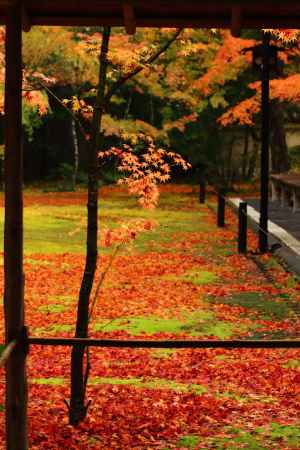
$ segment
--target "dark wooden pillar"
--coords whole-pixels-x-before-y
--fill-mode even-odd
[[[268,214],[269,180],[269,139],[270,117],[269,92],[270,66],[269,56],[270,48],[270,34],[263,32],[263,52],[261,88],[262,89],[261,98],[262,119],[261,138],[261,188],[260,211],[259,247],[261,253],[266,253],[268,250]]]
[[[6,66],[5,89],[5,119],[6,123],[5,136],[5,216],[4,249],[5,288],[4,299],[6,338],[6,343],[18,337],[22,331],[24,324],[24,288],[23,265],[23,201],[22,194],[23,174],[22,151],[22,99],[21,95],[22,83],[22,16],[21,1],[15,1],[7,8],[6,27]],[[28,450],[27,435],[27,391],[26,368],[26,356],[23,345],[18,345],[6,365],[6,449],[11,450]]]

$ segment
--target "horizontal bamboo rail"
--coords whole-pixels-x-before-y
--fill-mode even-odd
[[[96,339],[90,338],[63,338],[55,337],[51,338],[35,337],[28,337],[28,345],[34,345],[69,346],[78,345],[100,347],[129,348],[246,348],[266,348],[300,348],[300,340],[143,340],[139,339],[133,340]]]

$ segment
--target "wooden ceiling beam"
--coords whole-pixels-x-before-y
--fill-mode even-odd
[[[240,6],[236,5],[232,7],[231,14],[231,32],[232,36],[237,37],[238,37],[241,35],[242,23],[242,10]]]
[[[124,24],[126,32],[130,35],[134,35],[136,31],[136,20],[133,1],[131,0],[124,0],[123,3],[123,10]]]
[[[220,28],[239,29],[239,21],[237,21],[237,25],[233,26],[232,21],[232,16],[229,11],[227,14],[215,14],[196,16],[170,16],[154,15],[150,17],[139,15],[136,19],[136,26],[141,27],[167,27],[182,28],[186,27],[195,28]],[[103,26],[107,25],[120,27],[124,25],[124,18],[122,14],[114,15],[73,15],[53,14],[49,15],[30,12],[30,16],[26,18],[27,27],[36,25],[57,26]],[[241,21],[242,28],[256,29],[267,28],[296,28],[300,29],[300,12],[284,16],[274,14],[274,16],[250,14],[243,10]],[[5,11],[0,11],[0,25],[5,25]]]
[[[23,2],[22,7],[22,30],[25,32],[29,32],[31,28],[31,24],[32,25],[25,6]]]

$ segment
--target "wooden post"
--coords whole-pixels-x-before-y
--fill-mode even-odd
[[[243,254],[247,253],[247,203],[242,201],[239,205],[239,210],[238,219],[239,217],[238,226],[238,252]]]
[[[23,265],[23,201],[22,194],[23,174],[22,151],[22,34],[22,8],[21,1],[15,1],[7,8],[6,27],[6,66],[5,89],[5,217],[4,244],[4,262],[5,280],[4,299],[6,343],[21,336],[24,329],[24,288]],[[26,350],[20,341],[6,364],[6,449],[11,450],[28,450],[27,433],[27,391],[26,368]]]
[[[205,203],[206,191],[206,185],[205,178],[203,177],[200,178],[199,187],[199,200],[200,204],[204,204]]]
[[[224,191],[219,191],[218,196],[218,200],[217,219],[217,226],[220,227],[224,227],[225,225],[225,198],[223,192]]]

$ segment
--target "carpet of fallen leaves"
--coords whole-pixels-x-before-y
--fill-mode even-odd
[[[299,421],[300,375],[299,350],[183,350],[171,351],[139,349],[91,349],[91,378],[87,393],[91,403],[87,420],[75,429],[69,426],[64,398],[68,400],[70,349],[61,347],[31,347],[28,362],[29,390],[29,429],[31,450],[42,449],[145,449],[295,449],[300,447]],[[213,198],[208,205],[199,205],[196,194],[189,186],[165,188],[162,195],[174,200],[167,204],[166,209],[177,210],[176,199],[182,195],[186,201],[179,203],[181,208],[199,221],[199,230],[182,228],[161,241],[156,251],[153,242],[148,251],[131,250],[118,256],[104,284],[91,326],[90,336],[121,338],[135,337],[154,338],[196,338],[299,337],[300,284],[269,255],[259,259],[267,271],[261,271],[253,259],[236,254],[236,217],[228,211],[225,229],[216,229]],[[76,303],[84,262],[84,254],[68,253],[67,237],[63,254],[31,254],[25,256],[26,292],[26,319],[32,335],[72,336],[75,322]],[[60,205],[64,207],[85,202],[85,194],[36,194],[26,197],[26,205]],[[108,261],[109,254],[100,256],[99,274]],[[253,250],[256,246],[256,237],[249,232],[249,245]],[[114,191],[104,193],[114,203]],[[251,300],[258,297],[261,303],[251,305]],[[3,397],[4,376],[1,372],[1,389]],[[4,414],[2,406],[0,414],[2,423]],[[4,426],[0,426],[2,443]],[[140,328],[134,329],[132,324],[138,324]]]

